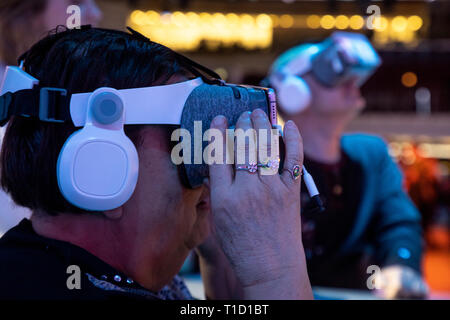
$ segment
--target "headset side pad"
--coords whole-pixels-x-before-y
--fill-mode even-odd
[[[305,81],[300,77],[291,75],[287,75],[282,81],[278,88],[277,92],[277,96],[279,100],[279,104],[283,111],[288,114],[295,114],[300,112],[306,109],[310,105],[311,101],[311,93],[309,87]]]
[[[117,90],[105,87],[95,90],[89,98],[86,117],[86,123],[83,128],[73,133],[66,141],[59,155],[57,166],[57,177],[60,190],[67,201],[76,206],[85,210],[96,211],[110,210],[119,207],[129,199],[134,191],[137,182],[139,166],[138,154],[133,143],[124,133],[125,111],[123,100]]]

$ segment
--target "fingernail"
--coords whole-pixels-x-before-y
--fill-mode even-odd
[[[218,115],[220,116],[216,116],[213,120],[212,124],[215,125],[221,125],[225,123],[225,119],[227,119],[222,115]]]
[[[286,128],[293,128],[294,124],[292,120],[288,120],[285,125]]]
[[[255,115],[259,117],[264,117],[265,115],[265,113],[262,109],[258,108],[254,110]]]

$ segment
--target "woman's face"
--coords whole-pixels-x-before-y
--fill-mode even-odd
[[[96,4],[94,0],[47,0],[47,4],[46,9],[43,14],[43,20],[44,26],[46,30],[50,30],[54,28],[59,25],[67,25],[67,20],[71,14],[71,12],[67,13],[68,7],[72,5],[76,5],[80,7],[81,14],[80,21],[81,25],[89,25],[96,26],[102,18],[102,14],[100,10]]]

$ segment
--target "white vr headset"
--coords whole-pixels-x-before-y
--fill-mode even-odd
[[[128,200],[134,190],[138,176],[138,156],[135,146],[125,134],[123,129],[125,124],[160,124],[179,125],[184,107],[187,99],[194,89],[204,83],[201,78],[169,85],[120,90],[104,87],[89,93],[72,94],[69,101],[65,100],[67,92],[63,89],[39,87],[39,81],[18,67],[8,65],[0,91],[2,98],[0,103],[1,119],[3,123],[12,115],[35,116],[45,122],[66,122],[67,115],[76,127],[83,127],[68,138],[59,155],[57,166],[57,177],[60,191],[67,200],[78,207],[89,210],[106,210],[118,207]],[[54,102],[52,112],[50,100],[63,105],[61,109],[71,110],[69,115],[58,114]],[[15,103],[5,108],[8,101],[12,99],[14,93]],[[38,95],[32,90],[40,90]],[[151,102],[144,106],[142,102]],[[39,96],[39,101],[32,100]]]
[[[276,100],[272,89],[224,84],[219,78],[214,81],[200,77],[183,82],[167,85],[117,90],[113,88],[104,87],[88,93],[68,94],[66,89],[44,87],[39,84],[39,80],[31,76],[19,67],[8,66],[0,90],[0,126],[5,125],[11,116],[28,117],[45,122],[71,123],[80,129],[72,134],[66,141],[60,152],[57,164],[57,178],[60,191],[67,201],[80,208],[95,211],[109,210],[119,207],[131,197],[137,183],[139,166],[138,156],[135,146],[124,133],[124,125],[141,124],[179,125],[193,133],[195,121],[202,121],[202,134],[208,129],[213,118],[220,114],[226,116],[230,125],[234,125],[242,112],[249,111],[260,108],[268,114],[275,127],[277,119]],[[196,164],[192,161],[188,164],[183,164],[184,173],[179,176],[186,186],[193,188],[200,186],[209,173],[207,163]],[[204,141],[203,149],[208,144]]]

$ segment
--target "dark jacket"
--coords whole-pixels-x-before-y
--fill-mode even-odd
[[[29,220],[24,219],[18,225],[7,232],[0,240],[0,300],[94,300],[137,300],[192,299],[191,295],[180,278],[176,276],[171,283],[158,292],[150,292],[126,276],[87,251],[73,244],[43,237],[35,233]],[[76,281],[77,271],[73,268],[78,268],[80,282]]]
[[[390,156],[385,142],[379,137],[360,134],[342,136],[342,148],[350,157],[362,165],[364,172],[362,193],[357,218],[352,232],[343,244],[341,249],[343,253],[352,251],[359,243],[359,239],[363,238],[367,229],[372,229],[374,236],[374,246],[377,260],[383,265],[400,264],[407,265],[418,271],[422,270],[421,265],[423,242],[420,214],[404,189],[402,173]]]
[[[356,202],[349,201],[347,193],[343,207],[328,221],[327,212],[323,213],[306,214],[302,221],[304,228],[311,224],[306,218],[317,219],[315,226],[318,229],[320,225],[323,230],[318,230],[316,236],[326,240],[332,250],[321,250],[320,255],[308,257],[308,270],[313,285],[328,286],[356,287],[365,288],[367,278],[371,275],[367,273],[367,266],[373,264],[382,267],[395,264],[406,265],[420,272],[423,244],[420,214],[403,188],[403,178],[400,170],[390,156],[385,142],[379,137],[363,134],[349,134],[343,136],[341,140],[342,153],[349,164],[344,171],[347,190],[351,188],[350,192]],[[308,241],[304,230],[303,235],[306,253],[317,248],[308,248]],[[339,233],[333,229],[345,227],[347,231]],[[316,171],[319,186],[320,184],[320,166]],[[302,202],[302,210],[305,209],[305,202]],[[347,224],[340,223],[346,218]]]

